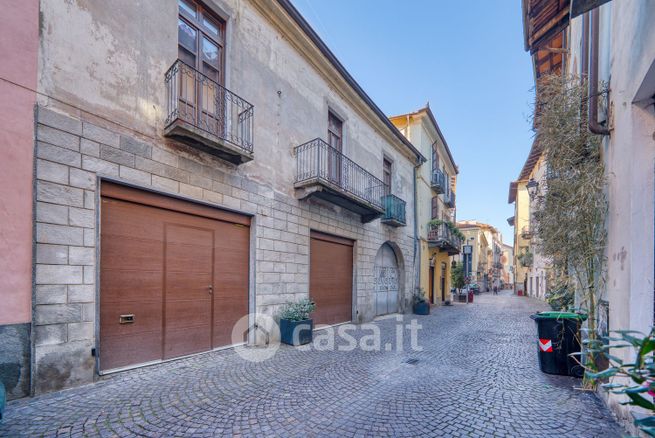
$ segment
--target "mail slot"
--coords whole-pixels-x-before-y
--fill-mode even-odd
[[[127,314],[123,315],[120,315],[120,318],[119,323],[121,324],[125,324],[134,323],[134,318],[135,318],[134,314]]]

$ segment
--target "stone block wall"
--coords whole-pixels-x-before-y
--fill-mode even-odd
[[[283,303],[307,296],[309,285],[309,230],[317,230],[356,240],[355,271],[356,290],[354,296],[359,321],[370,320],[374,315],[373,288],[373,267],[375,256],[381,245],[389,240],[399,247],[406,272],[401,290],[407,301],[411,294],[413,251],[413,218],[408,205],[408,227],[393,228],[376,221],[363,225],[359,216],[330,204],[296,200],[293,195],[293,180],[283,182],[284,187],[274,188],[249,177],[242,167],[236,167],[210,155],[164,138],[148,138],[111,123],[88,122],[83,118],[41,106],[37,110],[35,215],[36,219],[35,245],[34,340],[35,346],[33,387],[37,394],[93,381],[96,375],[94,358],[91,353],[97,342],[97,288],[98,259],[99,185],[104,178],[176,195],[253,215],[255,219],[255,284],[250,285],[257,312],[273,315]],[[294,166],[294,160],[289,157],[287,166]]]

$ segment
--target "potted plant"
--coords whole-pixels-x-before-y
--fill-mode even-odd
[[[415,293],[413,297],[413,313],[419,315],[430,315],[430,303],[426,300],[424,290],[419,288]]]
[[[308,315],[315,310],[316,306],[314,302],[307,298],[304,298],[297,302],[293,303],[287,303],[282,309],[280,313],[280,329],[281,341],[286,344],[295,346],[302,345],[312,342],[313,338],[313,321]]]

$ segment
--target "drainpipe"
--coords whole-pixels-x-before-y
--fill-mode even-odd
[[[598,89],[599,37],[599,11],[597,7],[591,12],[592,16],[591,37],[591,55],[589,73],[589,96],[588,127],[590,132],[599,135],[610,135],[609,129],[598,122],[598,97],[599,93]],[[588,37],[588,33],[584,34]]]
[[[414,167],[413,173],[414,173],[413,183],[414,193],[414,262],[415,267],[414,292],[420,284],[421,257],[417,256],[419,252],[419,247],[420,241],[418,233],[418,186],[417,181],[418,173],[418,169],[421,165],[420,160]]]
[[[589,61],[589,38],[590,28],[589,13],[585,13],[583,16],[582,53],[581,68],[581,81],[588,79]]]
[[[417,157],[417,162],[413,169],[414,210],[414,264],[415,272],[413,295],[417,288],[420,284],[421,256],[418,256],[420,243],[418,231],[418,183],[417,185],[418,169],[422,164],[420,158]],[[409,131],[409,116],[407,116],[407,128]]]

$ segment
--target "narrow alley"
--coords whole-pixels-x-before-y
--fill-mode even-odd
[[[486,293],[476,296],[474,303],[440,307],[428,316],[404,315],[404,324],[415,317],[420,325],[418,344],[422,351],[412,351],[409,336],[405,336],[402,351],[363,351],[360,347],[350,351],[305,351],[283,345],[274,357],[261,363],[248,362],[229,349],[117,374],[90,385],[9,403],[0,432],[0,436],[218,436],[499,436],[618,437],[622,432],[595,394],[574,389],[581,380],[540,373],[537,362],[534,324],[528,315],[546,307],[542,302],[505,291],[496,296]],[[374,322],[380,329],[382,346],[395,342],[397,319],[393,317]],[[366,333],[363,325],[353,333],[359,341]]]

